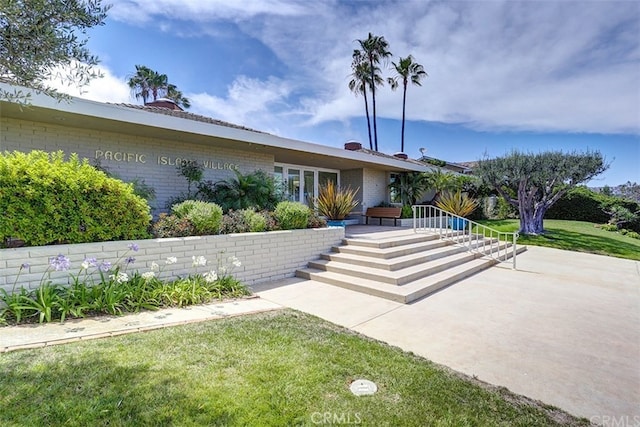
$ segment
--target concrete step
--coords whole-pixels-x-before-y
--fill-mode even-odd
[[[431,239],[433,240],[423,241],[397,246],[382,248],[362,246],[355,246],[349,245],[332,247],[334,253],[346,254],[360,256],[369,258],[388,259],[419,253],[446,246],[452,246],[452,242],[445,240]]]
[[[380,239],[354,238],[349,238],[343,239],[343,244],[351,246],[374,248],[382,249],[401,246],[430,241],[439,240],[441,235],[428,233],[411,233],[399,236]],[[455,231],[448,231],[442,235],[453,236],[459,235],[463,232]]]
[[[375,269],[394,271],[421,264],[455,254],[465,252],[471,247],[472,249],[483,248],[489,248],[490,244],[484,240],[472,241],[470,246],[467,242],[464,247],[457,245],[453,245],[447,241],[440,241],[428,242],[424,244],[414,244],[396,248],[377,249],[373,248],[359,248],[354,252],[350,252],[344,253],[343,251],[335,253],[322,254],[321,259],[355,265],[364,266]],[[497,253],[503,253],[510,245],[504,242],[499,244],[495,239],[491,247]],[[393,253],[403,254],[400,248],[410,247],[408,246],[421,248],[423,251],[416,251],[412,249],[408,255],[400,255],[392,258],[388,256]],[[379,255],[384,252],[385,257],[381,258],[375,255]]]
[[[503,247],[506,245],[501,245],[500,257],[500,261],[505,261],[511,259],[513,256],[513,252],[511,249],[513,245],[510,243],[506,244],[508,250],[504,252]],[[516,247],[516,254],[519,254],[526,251],[527,247],[523,245],[520,245]]]
[[[380,258],[367,255],[347,253],[329,253],[321,255],[321,259],[383,270],[394,271],[421,264],[461,252],[467,251],[463,248],[449,244],[442,244],[429,246],[426,250],[410,253],[406,255],[401,255],[390,258]],[[367,249],[375,251],[372,247]]]
[[[492,249],[494,254],[499,253],[504,261],[512,256],[511,243],[485,239],[481,236],[463,237],[460,232],[448,230],[443,235],[437,234],[415,233],[411,231],[389,234],[379,233],[368,235],[355,235],[344,239],[342,246],[332,248],[333,252],[321,255],[321,259],[309,263],[307,268],[298,270],[295,276],[327,283],[404,303],[414,301],[497,263],[497,261],[479,253],[469,251],[469,249]],[[518,246],[518,253],[527,249],[523,246]],[[457,241],[445,237],[462,237]]]
[[[348,264],[342,262],[323,259],[309,262],[308,267],[312,269],[327,271],[360,278],[367,279],[397,286],[403,285],[415,280],[428,276],[478,258],[478,254],[464,251],[459,253],[452,254],[443,258],[439,258],[428,262],[399,269],[393,271],[371,268],[367,266]]]
[[[495,261],[483,258],[478,258],[434,274],[428,277],[413,281],[402,286],[389,286],[389,284],[367,278],[362,278],[330,271],[323,271],[311,268],[300,269],[296,273],[297,277],[313,280],[376,296],[403,303],[409,303],[428,295],[491,266],[495,264]]]

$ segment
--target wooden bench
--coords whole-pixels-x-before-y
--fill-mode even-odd
[[[394,219],[394,227],[397,223],[397,219],[401,218],[401,213],[402,209],[398,207],[368,207],[365,214],[366,218],[366,224],[368,225],[369,218],[380,218],[380,225],[382,225],[382,219]]]

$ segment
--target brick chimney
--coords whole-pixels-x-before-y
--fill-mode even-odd
[[[159,108],[164,108],[168,109],[173,110],[183,111],[183,109],[177,104],[173,101],[169,99],[165,98],[159,98],[157,100],[145,103],[145,106],[147,106]]]
[[[362,144],[358,142],[352,140],[345,143],[344,148],[346,150],[353,151],[357,151],[362,149]]]

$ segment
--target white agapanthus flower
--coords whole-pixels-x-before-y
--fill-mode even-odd
[[[150,271],[146,272],[141,274],[143,275],[141,275],[143,279],[148,280],[153,279],[155,276],[155,272],[153,271]]]
[[[206,265],[207,261],[205,257],[203,256],[197,256],[196,258],[195,254],[193,257],[192,255],[192,263],[193,267],[204,266]]]
[[[154,271],[159,271],[159,266],[155,261],[151,263],[151,270]]]
[[[207,283],[211,283],[215,282],[218,278],[216,271],[212,270],[204,274],[204,278]]]
[[[95,267],[97,266],[97,262],[96,258],[85,258],[81,265],[81,268],[85,270],[89,269],[90,268]]]
[[[111,278],[109,279],[115,280],[115,282],[119,284],[124,283],[129,281],[129,277],[126,273],[122,272],[118,272],[117,275],[112,274],[112,275],[108,276]]]
[[[232,256],[232,262],[233,266],[238,267],[240,267],[242,264],[238,258],[234,256],[233,258]]]
[[[175,257],[167,257],[166,261],[164,262],[168,265],[177,263],[177,258]]]

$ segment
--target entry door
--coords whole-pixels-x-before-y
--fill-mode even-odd
[[[303,193],[301,186],[302,183],[300,179],[300,170],[298,169],[288,168],[288,196],[289,200],[297,202],[301,202],[301,196]]]
[[[315,171],[304,170],[304,178],[303,191],[304,197],[301,201],[302,203],[306,203],[309,207],[313,208],[315,204],[315,200],[317,184],[317,175]]]

